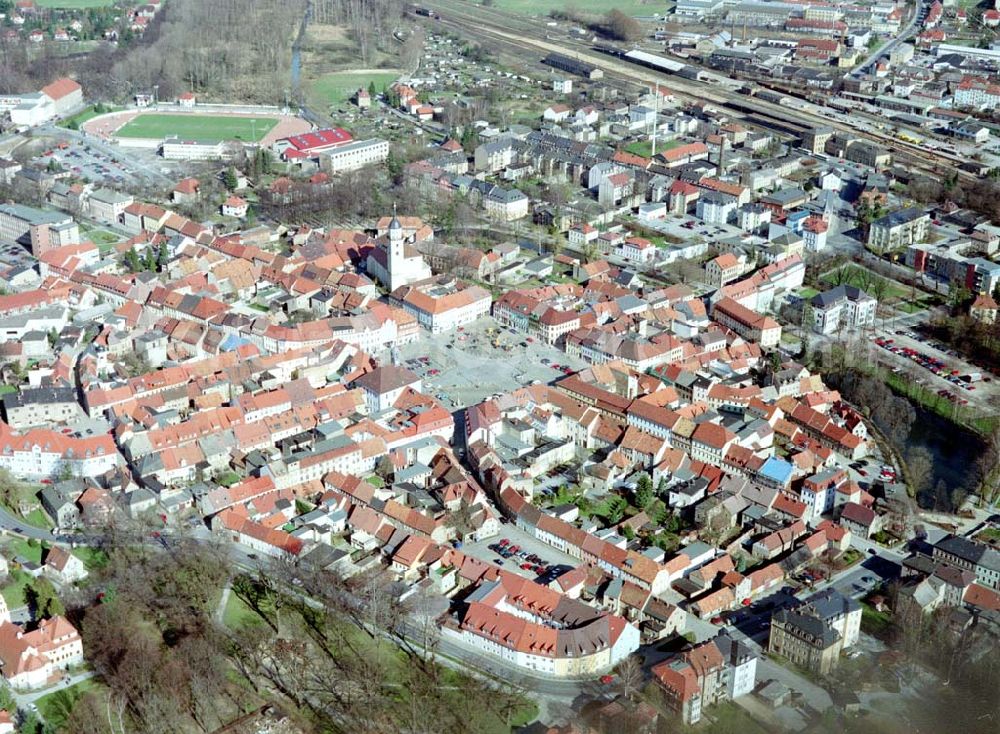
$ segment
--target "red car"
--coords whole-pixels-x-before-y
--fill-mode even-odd
[[[717,624],[715,625],[721,624],[724,622],[724,618],[721,616],[716,616],[710,619],[712,624]]]
[[[601,676],[599,680],[602,685],[608,685],[612,683],[614,679],[612,675],[606,675]]]
[[[505,538],[499,541],[499,545],[501,546],[505,546],[509,545],[509,540]]]
[[[531,570],[532,568],[532,564],[525,562],[520,565],[521,570]]]

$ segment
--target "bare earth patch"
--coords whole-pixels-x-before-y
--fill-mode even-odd
[[[347,39],[347,29],[345,26],[328,24],[310,24],[307,31],[309,39],[319,42],[330,43],[343,41]]]
[[[270,130],[268,134],[261,140],[261,145],[266,147],[271,145],[279,139],[308,132],[312,129],[312,125],[307,121],[297,117],[287,116],[282,116],[276,126]]]

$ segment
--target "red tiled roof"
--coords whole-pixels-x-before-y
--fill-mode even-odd
[[[53,100],[57,101],[70,94],[81,89],[81,85],[69,78],[61,78],[42,88],[41,92],[45,94]]]

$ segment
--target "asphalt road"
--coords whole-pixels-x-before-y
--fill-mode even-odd
[[[42,541],[57,542],[60,540],[54,534],[47,530],[34,527],[25,523],[23,519],[15,516],[10,513],[4,508],[0,506],[0,531],[7,531],[24,538],[32,538]]]
[[[899,34],[886,44],[873,52],[852,71],[852,75],[857,76],[861,75],[865,70],[880,58],[889,54],[899,44],[913,35],[918,24],[921,20],[921,11],[923,7],[923,0],[919,0],[915,7],[913,15],[910,21],[899,33]]]

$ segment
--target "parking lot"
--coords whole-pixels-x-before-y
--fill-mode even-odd
[[[423,392],[437,396],[447,407],[455,409],[477,404],[495,394],[508,392],[535,383],[548,383],[586,367],[586,363],[532,337],[504,329],[491,317],[485,317],[459,331],[431,339],[424,337],[399,349],[399,354],[403,365],[420,375],[424,382]]]
[[[501,526],[501,530],[498,537],[474,543],[466,543],[462,549],[464,553],[495,566],[501,567],[506,570],[543,583],[548,583],[562,573],[579,565],[580,561],[537,540],[510,523]],[[504,540],[508,541],[507,547],[517,546],[523,554],[537,556],[548,572],[541,574],[531,569],[522,569],[521,565],[527,563],[526,559],[520,555],[502,558],[498,552],[488,546],[495,546]],[[503,561],[502,566],[495,561]]]
[[[135,182],[127,164],[122,160],[95,149],[81,141],[67,140],[57,144],[53,147],[46,150],[35,161],[40,164],[47,165],[48,161],[54,161],[77,177],[93,182],[103,182],[109,184],[123,184]]]
[[[0,247],[0,263],[16,267],[20,267],[31,268],[35,266],[35,259],[25,247],[19,244],[7,244]]]
[[[874,339],[875,345],[882,350],[918,365],[928,371],[928,384],[941,396],[963,405],[968,404],[973,393],[989,384],[993,379],[988,375],[983,382],[976,376],[982,376],[982,370],[962,362],[957,353],[933,342],[914,332],[898,329],[893,336],[880,336]],[[897,373],[903,368],[896,368]]]
[[[75,131],[48,126],[35,130],[30,142],[35,155],[35,165],[47,166],[50,160],[54,160],[76,177],[116,188],[131,185],[151,185],[162,186],[173,183],[179,176],[199,171],[204,166],[196,162],[164,160],[155,149],[132,148],[119,146]]]

